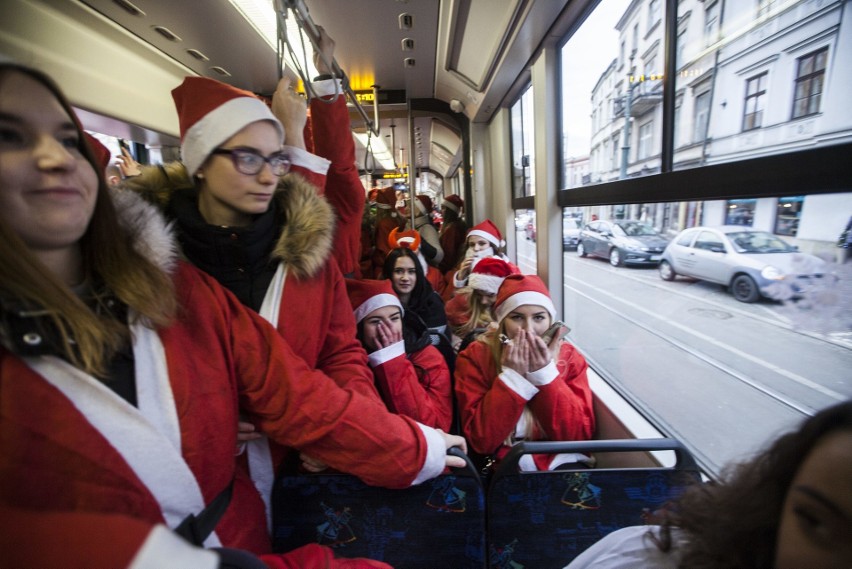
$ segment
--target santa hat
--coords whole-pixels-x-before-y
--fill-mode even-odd
[[[504,247],[506,243],[503,239],[499,230],[494,223],[487,219],[470,229],[467,235],[468,237],[472,235],[478,236],[484,238],[495,246],[495,248]]]
[[[443,199],[442,203],[442,207],[450,209],[456,212],[456,213],[460,213],[462,208],[464,207],[464,202],[458,195],[450,195]]]
[[[396,193],[392,186],[388,186],[378,191],[376,198],[376,206],[382,209],[391,209],[395,208],[396,202]]]
[[[537,275],[509,275],[504,281],[498,290],[493,309],[498,322],[502,321],[507,315],[519,307],[526,305],[534,305],[543,307],[549,312],[552,321],[556,319],[556,309],[542,280]]]
[[[109,164],[111,157],[111,151],[96,138],[87,132],[84,132],[84,137],[88,142],[94,156],[100,168],[99,174],[102,174],[106,169]]]
[[[246,126],[254,122],[266,120],[272,122],[279,134],[282,143],[284,139],[284,129],[264,102],[251,93],[209,78],[201,77],[186,77],[182,84],[172,91],[178,115],[180,131],[182,159],[190,175],[194,175],[214,149]]]
[[[469,277],[468,284],[473,289],[489,294],[496,294],[501,285],[507,276],[520,273],[518,267],[509,263],[498,257],[487,257],[475,261]]]
[[[415,204],[418,215],[429,215],[433,208],[433,204],[431,199],[427,196],[423,194],[417,194]]]
[[[396,306],[402,311],[402,304],[394,292],[390,280],[386,279],[380,280],[367,280],[345,279],[347,290],[357,324],[374,311],[385,306]]]
[[[421,241],[421,235],[415,230],[399,231],[398,227],[391,230],[391,231],[388,237],[388,243],[391,248],[406,248],[410,249],[414,252],[418,252]]]

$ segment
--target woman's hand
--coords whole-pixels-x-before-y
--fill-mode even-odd
[[[390,326],[383,322],[379,322],[377,326],[377,338],[376,336],[377,351],[403,340],[401,331]]]
[[[530,369],[530,345],[528,339],[529,333],[521,328],[515,337],[504,344],[501,362],[503,367],[512,369],[522,375],[525,375]]]
[[[254,440],[260,439],[263,435],[257,431],[254,425],[248,422],[242,421],[238,421],[237,438],[237,442],[235,452],[236,455],[241,455],[245,448],[245,443]]]
[[[553,359],[553,355],[550,350],[548,345],[540,337],[533,333],[529,333],[528,338],[530,347],[529,370],[531,372],[539,370],[546,366]],[[553,340],[558,342],[558,337]]]
[[[327,469],[328,465],[317,459],[311,457],[303,453],[300,453],[300,457],[301,465],[306,471],[313,473],[318,473],[323,471]]]
[[[129,152],[124,146],[121,146],[121,155],[116,157],[118,168],[124,178],[139,176],[141,173],[141,168]]]
[[[273,95],[271,109],[276,118],[283,124],[285,135],[285,144],[297,148],[306,149],[304,138],[304,130],[307,119],[307,103],[302,94],[296,92],[291,85],[291,79],[285,75],[279,82]]]
[[[467,257],[462,262],[458,271],[458,280],[462,281],[467,279],[470,273],[471,269],[471,265],[473,261],[473,257]]]
[[[440,429],[435,429],[444,437],[446,448],[449,449],[453,447],[459,447],[466,455],[468,451],[466,440],[462,437],[446,433]],[[465,459],[447,454],[445,461],[445,467],[461,468],[467,465],[466,464]]]
[[[322,26],[317,26],[320,35],[319,40],[319,50],[314,52],[314,64],[319,74],[332,75],[333,71],[330,66],[333,59],[333,54],[335,46],[335,42],[326,32]]]

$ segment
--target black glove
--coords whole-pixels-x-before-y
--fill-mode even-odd
[[[420,248],[428,263],[436,257],[437,253],[437,249],[424,239],[421,239]]]

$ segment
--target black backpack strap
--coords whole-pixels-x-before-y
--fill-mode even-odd
[[[228,486],[213,499],[198,515],[190,514],[174,529],[175,533],[194,545],[203,546],[204,541],[213,531],[229,505],[232,495],[234,481],[232,480]]]

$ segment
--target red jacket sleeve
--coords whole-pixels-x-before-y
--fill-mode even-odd
[[[195,268],[184,265],[175,285],[186,314],[170,330],[189,326],[191,330],[175,330],[174,343],[178,351],[184,341],[186,350],[192,350],[194,346],[227,342],[224,352],[230,356],[231,375],[238,379],[236,387],[240,408],[249,414],[249,419],[277,443],[298,449],[341,471],[354,474],[370,485],[401,488],[409,486],[417,477],[426,462],[428,447],[424,434],[413,420],[388,413],[381,401],[338,386],[326,375],[309,367],[265,320],[240,304],[234,296]],[[185,370],[190,377],[194,370]]]
[[[355,146],[350,127],[350,120],[344,97],[340,96],[332,104],[328,98],[311,100],[311,126],[315,154],[330,161],[325,187],[325,196],[333,207],[337,216],[335,258],[344,274],[354,273],[358,267],[361,245],[360,227],[365,205],[366,194],[355,163]]]
[[[421,423],[448,432],[452,422],[452,398],[450,373],[443,356],[432,346],[428,346],[413,354],[409,360],[404,353],[376,365],[373,370],[380,391],[390,411],[410,417]]]

